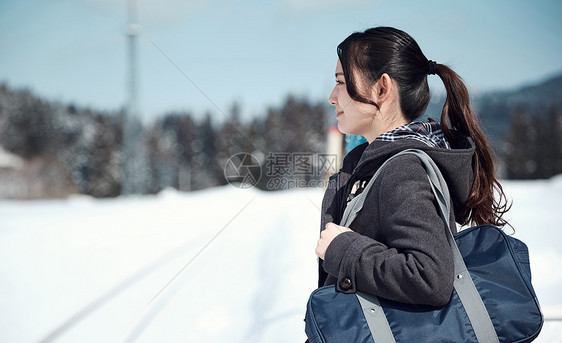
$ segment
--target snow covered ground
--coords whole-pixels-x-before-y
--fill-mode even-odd
[[[168,190],[156,196],[135,197],[101,200],[78,196],[67,200],[37,201],[0,201],[0,342],[304,342],[304,316],[306,300],[316,284],[316,258],[314,252],[319,226],[319,217],[322,189],[313,189],[270,193],[226,187],[186,194]],[[562,176],[550,180],[521,182],[504,182],[504,188],[515,204],[508,217],[516,230],[515,235],[529,245],[534,285],[546,316],[550,318],[562,318],[562,275],[559,271],[562,264],[562,226],[557,219],[562,208]],[[562,321],[549,321],[536,342],[562,342]]]

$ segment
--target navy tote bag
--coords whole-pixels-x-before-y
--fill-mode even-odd
[[[543,324],[543,318],[536,295],[532,286],[528,249],[523,242],[507,235],[499,228],[489,225],[482,225],[466,229],[453,236],[449,228],[450,199],[447,186],[438,168],[428,155],[418,149],[409,149],[392,157],[405,153],[414,154],[420,158],[428,174],[429,181],[435,195],[453,253],[455,266],[454,291],[448,304],[442,307],[420,306],[394,302],[363,293],[347,294],[336,291],[334,286],[321,287],[312,292],[307,305],[305,331],[310,343],[332,343],[355,342],[360,343],[425,342],[511,342],[530,342],[538,336]],[[363,205],[364,197],[385,164],[375,174],[363,192],[349,203],[343,216],[341,225],[349,226]]]

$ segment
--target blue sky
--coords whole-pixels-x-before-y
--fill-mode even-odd
[[[326,100],[333,86],[337,44],[352,32],[375,26],[393,26],[403,29],[415,38],[428,58],[448,64],[463,77],[473,92],[516,88],[524,84],[537,82],[562,71],[562,1],[445,1],[283,0],[275,1],[137,0],[138,16],[142,29],[139,39],[140,107],[144,118],[153,118],[170,110],[189,110],[198,115],[210,110],[220,119],[219,110],[226,113],[234,101],[239,102],[246,117],[261,113],[269,105],[279,105],[288,93]],[[126,0],[10,0],[0,0],[0,81],[14,87],[26,87],[45,98],[108,110],[120,108],[126,102]],[[432,75],[430,82],[433,92],[440,92],[442,87],[438,78]]]

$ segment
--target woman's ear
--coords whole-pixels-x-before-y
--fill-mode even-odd
[[[396,88],[392,80],[388,74],[384,73],[375,84],[372,90],[372,95],[375,100],[376,104],[382,105],[386,101],[391,98],[392,93],[396,91]]]

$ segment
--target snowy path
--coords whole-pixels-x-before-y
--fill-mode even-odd
[[[26,202],[0,200],[0,319],[4,325],[0,335],[1,342],[196,342],[304,342],[303,320],[307,296],[316,285],[316,259],[314,252],[317,235],[322,190],[305,190],[271,193],[227,187],[187,194],[168,191],[153,197],[96,200],[85,197],[77,197],[67,200]],[[562,204],[562,177],[548,181],[506,182],[504,187],[516,204],[508,217],[517,230],[515,235],[529,244],[534,284],[547,316],[562,316],[562,298],[557,293],[562,287],[562,276],[552,272],[562,266],[562,253],[559,248],[562,233],[555,217]],[[537,342],[561,342],[562,322],[548,322]],[[199,254],[201,248],[217,234],[217,238]]]

